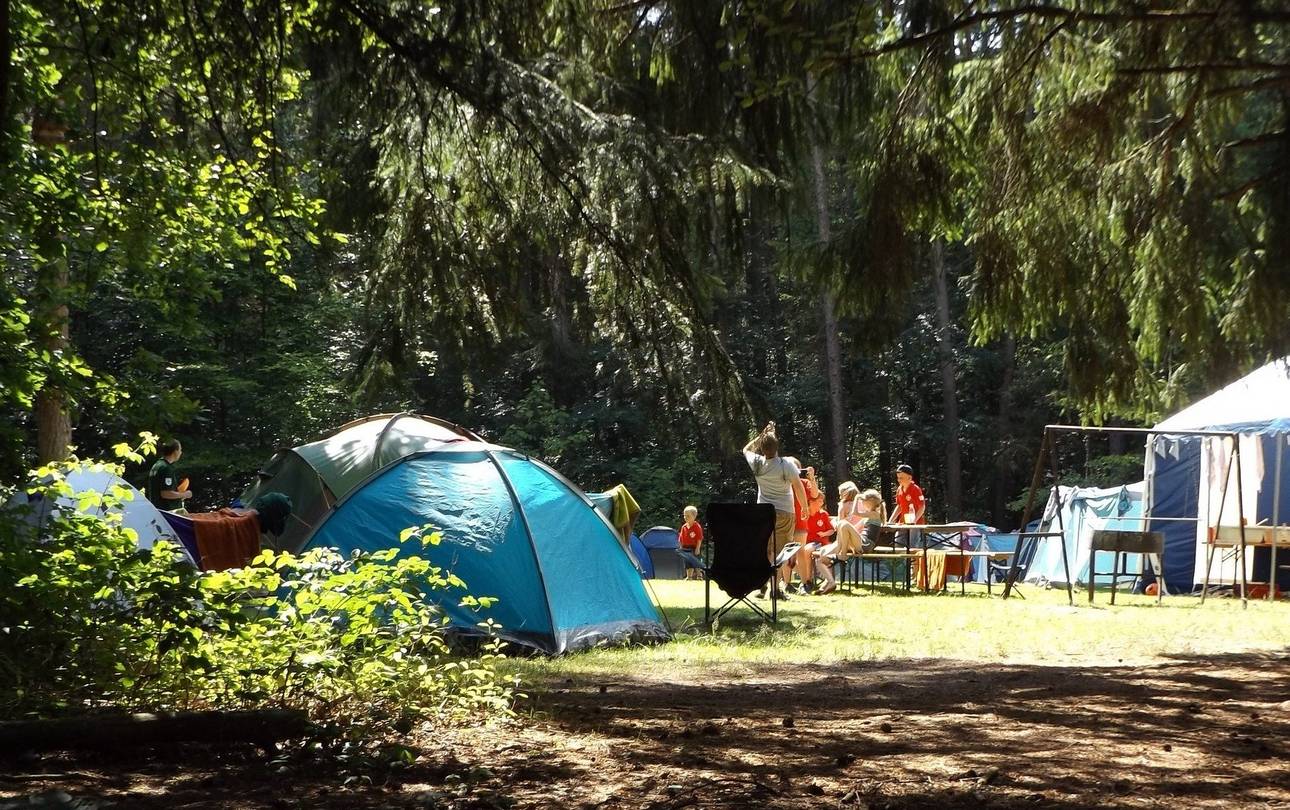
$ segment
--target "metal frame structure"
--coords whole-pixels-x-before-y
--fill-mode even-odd
[[[1006,581],[1003,595],[1005,599],[1010,596],[1020,572],[1019,562],[1022,558],[1022,545],[1029,539],[1033,544],[1050,537],[1064,537],[1064,527],[1061,515],[1062,500],[1059,484],[1059,466],[1054,444],[1056,435],[1071,433],[1087,435],[1091,433],[1145,435],[1151,437],[1152,443],[1158,436],[1193,436],[1231,439],[1233,450],[1226,463],[1218,514],[1214,519],[1214,526],[1219,526],[1226,503],[1227,488],[1234,465],[1236,476],[1240,564],[1240,591],[1243,607],[1248,607],[1246,559],[1246,542],[1239,432],[1232,431],[1164,429],[1121,427],[1096,427],[1055,424],[1045,426],[1043,439],[1034,469],[1025,508],[1023,512],[1017,550]],[[1059,532],[1027,532],[1023,530],[1031,521],[1038,490],[1041,486],[1044,463],[1051,456],[1052,487],[1057,499],[1056,513]],[[1068,602],[1073,605],[1073,587],[1063,539],[1062,548],[1063,565],[1067,578]],[[1150,498],[1148,494],[1148,513],[1143,516],[1144,528],[1151,520],[1198,522],[1200,518],[1153,518],[1149,513]],[[1202,592],[1202,602],[1208,587],[1209,570],[1213,551],[1211,542],[1207,548],[1205,588]],[[1156,572],[1159,582],[1157,603],[1162,599],[1165,588],[1163,569]],[[1271,591],[1275,590],[1275,543],[1272,560]]]

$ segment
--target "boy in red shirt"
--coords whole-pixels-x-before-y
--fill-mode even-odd
[[[907,524],[921,524],[925,522],[924,517],[926,506],[926,501],[922,490],[914,481],[912,468],[908,465],[902,464],[897,467],[896,474],[898,485],[895,497],[896,507],[894,517],[896,522]]]
[[[703,538],[703,528],[697,521],[698,508],[690,504],[683,509],[683,524],[678,533],[678,542],[681,549],[701,559],[700,554]],[[698,570],[692,567],[687,567],[686,579],[700,579]]]

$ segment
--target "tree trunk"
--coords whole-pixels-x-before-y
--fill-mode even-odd
[[[750,238],[746,264],[747,305],[745,315],[745,328],[750,328],[754,318],[764,316],[772,306],[771,266],[773,261],[771,246],[774,231],[772,223],[774,208],[768,200],[766,192],[756,187],[748,192],[748,231]],[[768,352],[753,350],[750,359],[753,378],[763,381],[769,377],[771,369]],[[765,342],[758,342],[758,348],[765,346]],[[772,321],[767,318],[764,322],[768,324]],[[780,345],[781,341],[776,340],[776,345]]]
[[[992,524],[1001,527],[1005,525],[1008,514],[1007,504],[1009,473],[1013,456],[1012,441],[1012,419],[1013,399],[1011,390],[1015,373],[1016,343],[1011,335],[1005,335],[1001,351],[1004,361],[1000,383],[999,402],[994,431],[997,438],[994,461],[994,471],[992,487]]]
[[[0,0],[0,135],[7,130],[9,125],[8,114],[8,106],[11,65],[10,0]]]
[[[37,238],[42,263],[38,275],[34,309],[34,328],[38,330],[41,348],[53,358],[64,356],[69,344],[69,315],[67,296],[69,281],[66,248],[56,222],[47,220],[40,223]],[[37,436],[37,459],[40,464],[68,459],[71,443],[71,425],[67,407],[66,394],[57,381],[47,378],[35,395],[35,409]],[[32,136],[38,147],[52,153],[65,137],[66,127],[59,122],[47,120],[38,114],[33,119]]]
[[[1112,433],[1108,435],[1108,453],[1111,455],[1124,455],[1127,451],[1126,434],[1118,433]]]
[[[41,347],[56,358],[66,352],[69,343],[68,310],[66,299],[68,272],[66,258],[58,258],[43,267],[40,274],[40,293],[45,299],[38,304],[36,321],[42,331]],[[37,459],[40,464],[67,459],[70,453],[71,437],[71,425],[64,392],[56,382],[45,381],[35,397],[37,436]]]
[[[945,485],[946,518],[951,522],[959,520],[962,513],[962,496],[961,449],[959,433],[960,428],[957,404],[956,375],[950,320],[948,282],[944,256],[944,242],[939,238],[933,241],[931,255],[936,302],[937,328],[937,345],[942,383],[943,417],[946,432]]]
[[[882,495],[889,514],[894,510],[894,489],[893,482],[895,464],[892,459],[890,441],[886,431],[881,431],[878,437],[878,480],[872,484]]]
[[[828,448],[835,485],[851,478],[847,456],[847,433],[842,386],[841,351],[835,299],[832,292],[826,288],[820,293],[821,325],[823,341],[822,356],[825,371]],[[831,240],[829,190],[824,165],[824,150],[813,128],[809,126],[814,199],[817,221],[817,235],[820,244],[827,246]],[[809,92],[814,96],[814,85],[808,76]]]

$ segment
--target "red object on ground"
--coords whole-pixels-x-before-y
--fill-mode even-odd
[[[1158,594],[1159,589],[1157,583],[1151,583],[1146,586],[1145,590],[1145,594],[1149,596],[1154,596]]]

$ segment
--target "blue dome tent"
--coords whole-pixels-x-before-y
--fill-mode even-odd
[[[504,639],[554,655],[614,640],[669,638],[658,612],[647,596],[639,574],[610,526],[583,492],[546,465],[515,451],[477,441],[456,441],[394,460],[351,491],[314,529],[303,550],[328,546],[345,554],[393,547],[404,528],[429,525],[444,536],[440,545],[409,547],[402,553],[419,555],[463,580],[468,594],[499,599],[494,606],[477,612],[457,604],[463,593],[443,591],[438,602],[454,628],[463,633],[479,633],[479,622],[492,618]]]
[[[685,575],[685,563],[678,555],[679,547],[678,531],[668,526],[654,526],[640,535],[640,542],[650,558],[652,578],[665,579],[683,579]]]
[[[640,570],[640,574],[643,579],[653,579],[655,575],[654,567],[647,548],[643,544],[638,534],[632,533],[630,537],[629,544],[630,553],[634,558]]]

